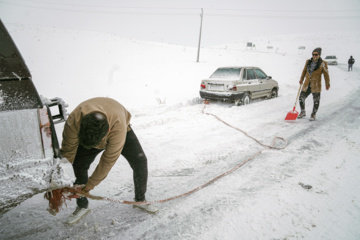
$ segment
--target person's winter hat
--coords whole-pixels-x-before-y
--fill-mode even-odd
[[[319,48],[316,48],[312,51],[314,52],[312,53],[317,52],[320,56],[321,54],[322,49],[318,47]]]

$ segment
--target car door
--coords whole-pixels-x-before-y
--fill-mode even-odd
[[[250,92],[251,93],[251,97],[252,99],[260,97],[259,96],[259,89],[260,91],[259,83],[258,79],[257,79],[253,68],[245,68],[243,73],[244,91]]]
[[[257,96],[260,97],[264,97],[269,95],[272,89],[272,88],[271,84],[267,78],[267,76],[262,70],[258,68],[254,68],[254,71],[256,75],[256,77],[259,83],[259,90]]]

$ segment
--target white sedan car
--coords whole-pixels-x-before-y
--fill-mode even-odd
[[[253,99],[264,98],[273,98],[278,96],[279,87],[277,81],[273,80],[271,76],[267,76],[259,67],[220,67],[209,78],[201,81],[200,97],[204,99],[230,101],[235,103],[235,105],[242,105],[249,104]]]
[[[337,62],[337,57],[334,55],[329,55],[331,56],[326,56],[324,60],[329,64],[327,65],[335,65],[339,64]]]

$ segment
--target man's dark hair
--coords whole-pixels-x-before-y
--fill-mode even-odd
[[[105,137],[109,130],[109,124],[106,118],[103,114],[98,112],[93,112],[95,113],[90,113],[84,116],[81,120],[79,135],[79,144],[88,149],[92,148],[98,145],[104,137]]]

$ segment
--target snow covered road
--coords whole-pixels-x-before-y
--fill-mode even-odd
[[[196,66],[188,63],[191,50],[182,47],[154,45],[138,42],[130,43],[123,40],[125,45],[133,46],[134,56],[143,56],[145,67],[168,67],[170,72],[162,72],[159,83],[153,83],[142,75],[138,69],[138,59],[109,58],[91,71],[87,67],[76,73],[81,85],[86,83],[89,88],[85,96],[76,92],[77,86],[68,87],[72,79],[67,76],[59,76],[55,90],[67,93],[72,109],[87,96],[108,96],[118,99],[136,99],[137,92],[133,91],[133,79],[142,79],[138,83],[142,102],[131,101],[132,126],[142,145],[149,161],[149,179],[147,200],[158,200],[182,194],[225,172],[264,148],[243,134],[223,124],[211,116],[202,113],[204,105],[197,101],[197,88],[203,75],[215,66],[236,64],[245,65],[257,64],[273,71],[273,78],[279,80],[280,94],[278,98],[260,101],[244,106],[237,107],[229,103],[216,102],[206,106],[205,111],[216,115],[230,124],[243,130],[265,144],[270,144],[274,136],[284,137],[289,144],[282,150],[266,149],[243,167],[205,188],[189,196],[158,205],[160,211],[153,216],[130,206],[103,201],[90,201],[92,212],[77,224],[70,226],[65,224],[66,217],[74,211],[75,201],[70,202],[55,218],[46,211],[47,204],[42,194],[38,194],[0,217],[0,239],[207,239],[339,239],[356,240],[360,238],[360,173],[359,153],[360,149],[360,70],[356,66],[353,72],[347,72],[345,63],[330,67],[331,89],[322,92],[320,107],[315,123],[309,121],[312,105],[312,95],[306,100],[308,117],[290,122],[283,119],[292,108],[298,88],[298,77],[307,58],[296,53],[285,55],[243,51],[228,49],[203,49],[204,56],[210,61]],[[121,200],[133,200],[132,172],[125,159],[121,157],[103,182],[90,193],[94,195],[105,196]],[[98,78],[113,62],[125,65],[117,82],[97,85]],[[47,88],[45,75],[57,70],[49,67],[42,71],[44,63],[29,53],[35,81],[40,82],[41,88]],[[151,106],[149,99],[155,100],[154,94],[143,95],[142,89],[148,89],[150,85],[157,86],[167,94],[167,104]],[[26,31],[15,31],[21,40],[40,49],[44,46],[43,54],[50,52],[40,41],[22,36]],[[112,56],[122,56],[121,40],[112,36],[107,39],[112,48]],[[78,35],[73,44],[81,44],[83,39],[96,43],[107,36],[86,34],[85,39]],[[72,65],[70,52],[64,53],[69,59],[59,59],[54,53],[54,61],[66,68]],[[188,70],[181,76],[174,77],[170,73],[183,63]],[[169,87],[168,79],[170,75],[175,78],[172,82],[183,82],[180,88]],[[358,45],[357,38],[349,38],[348,48],[355,49]],[[171,96],[184,95],[187,101],[170,102]],[[323,43],[336,47],[336,37],[332,40],[324,37]],[[54,29],[54,36],[46,34],[46,38],[59,40]],[[316,40],[300,37],[310,45]],[[285,70],[272,63],[284,62]],[[281,43],[287,46],[293,41],[285,39]],[[145,49],[151,49],[147,55],[141,55]],[[129,90],[126,81],[127,77],[131,82]],[[164,59],[172,59],[171,63],[164,63]],[[74,33],[68,32],[71,40]],[[87,59],[82,57],[85,67]],[[97,166],[95,161],[90,170]],[[173,54],[179,58],[172,60]],[[62,130],[58,129],[59,139]]]
[[[244,239],[355,239],[360,233],[357,227],[360,217],[360,188],[353,188],[358,183],[360,166],[358,160],[360,115],[355,113],[360,110],[360,89],[335,104],[322,106],[318,121],[311,122],[306,119],[286,122],[262,111],[267,118],[254,126],[254,121],[242,119],[245,125],[252,124],[251,134],[270,139],[276,129],[277,136],[285,136],[289,145],[285,150],[267,150],[239,170],[191,196],[159,205],[161,211],[155,215],[146,214],[128,206],[99,201],[91,203],[92,212],[83,222],[71,227],[64,223],[67,214],[71,213],[71,206],[54,218],[45,211],[42,195],[38,195],[24,203],[4,216],[1,221],[1,235],[8,239],[37,239],[41,238],[70,239],[218,239],[235,239],[240,236]],[[258,144],[219,122],[215,118],[201,114],[202,105],[192,105],[150,116],[138,117],[133,125],[146,150],[153,147],[151,143],[158,146],[156,151],[148,151],[153,154],[165,157],[168,165],[155,163],[158,156],[148,156],[150,160],[150,178],[148,200],[156,200],[182,193],[199,185],[234,166],[262,148]],[[115,198],[124,198],[131,199],[132,193],[131,179],[124,159],[101,188],[107,189],[99,191],[99,195],[108,194]],[[244,107],[231,107],[227,104],[210,104],[205,110],[226,116],[234,122],[239,122],[236,117],[261,105],[270,105],[274,101],[283,102],[280,96],[278,99],[263,101]],[[213,130],[202,129],[206,134],[196,133],[204,121],[209,122],[205,125]],[[167,130],[171,132],[169,139],[155,135]],[[210,141],[216,141],[220,152],[212,149]],[[307,184],[312,186],[311,190],[303,189],[299,183]],[[150,126],[144,126],[141,118],[146,118]],[[182,139],[187,137],[189,141],[186,145]],[[166,152],[170,147],[172,154]],[[214,135],[221,137],[215,140]]]

